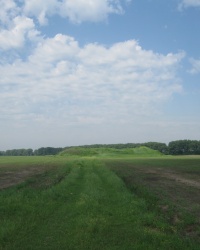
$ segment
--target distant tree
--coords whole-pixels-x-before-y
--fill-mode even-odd
[[[33,149],[30,148],[26,150],[28,156],[32,156],[33,154]]]
[[[0,156],[4,156],[5,154],[5,152],[4,151],[0,151]]]
[[[173,141],[169,143],[168,148],[169,154],[176,155],[187,155],[192,154],[197,155],[195,154],[200,154],[200,141],[194,140],[176,140],[178,141]]]
[[[33,150],[31,149],[13,149],[11,150],[6,150],[4,153],[4,155],[9,156],[29,156],[33,155]]]
[[[42,147],[34,151],[34,155],[42,156],[43,155],[55,155],[62,151],[63,149],[64,148],[60,148],[46,147]]]

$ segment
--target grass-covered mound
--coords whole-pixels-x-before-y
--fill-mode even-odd
[[[159,151],[151,149],[147,147],[143,146],[140,147],[132,148],[121,149],[109,148],[94,148],[78,147],[74,147],[68,148],[61,152],[59,155],[64,156],[72,156],[91,157],[115,157],[120,156],[141,157],[154,157],[163,155]]]

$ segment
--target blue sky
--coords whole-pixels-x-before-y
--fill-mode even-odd
[[[193,139],[200,140],[200,48],[200,0],[60,0],[47,0],[43,1],[35,0],[0,0],[0,150],[19,148],[38,148],[44,146],[62,147],[66,146],[102,143],[119,143],[155,141],[168,143],[169,141],[183,139]]]

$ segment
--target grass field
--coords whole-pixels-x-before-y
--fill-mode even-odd
[[[62,156],[28,157],[0,157],[0,250],[21,249],[114,249],[153,249],[199,249],[200,239],[200,223],[199,219],[200,211],[200,157],[182,157],[160,156],[154,152],[150,158],[139,150],[140,157],[132,152],[128,154],[123,153],[122,157],[116,152],[111,151],[99,153],[95,156],[90,153],[72,154],[67,153]]]

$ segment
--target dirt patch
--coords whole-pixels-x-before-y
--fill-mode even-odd
[[[175,174],[166,173],[165,172],[164,177],[172,179],[176,181],[184,184],[190,186],[198,188],[200,188],[200,182],[199,182],[189,179],[184,178],[179,176]]]
[[[185,235],[193,238],[197,238],[200,239],[200,234],[198,229],[198,225],[194,224],[187,226],[187,228],[185,230]]]
[[[180,165],[177,161],[171,162],[166,161],[166,165],[162,164],[162,162],[153,162],[150,164],[140,164],[128,162],[109,162],[107,163],[111,170],[113,170],[116,174],[122,178],[125,183],[137,196],[147,197],[152,195],[152,202],[155,196],[158,203],[159,211],[163,214],[172,226],[172,230],[180,230],[182,235],[200,240],[200,198],[199,194],[200,184],[200,171],[199,166],[200,162],[194,162],[193,165],[189,162],[180,162]],[[188,220],[191,223],[188,227]],[[148,229],[151,231],[155,229]]]
[[[18,171],[9,171],[1,173],[0,174],[0,190],[3,189],[19,184],[23,182],[29,178],[43,171],[43,169],[33,168],[28,168],[30,169],[25,169]]]
[[[159,170],[151,170],[145,171],[146,173],[152,175],[147,179],[150,180],[157,180],[158,178],[157,174],[158,175],[160,176],[158,177],[162,177],[173,180],[177,182],[179,182],[188,186],[189,186],[193,187],[198,188],[200,189],[200,181],[193,180],[185,178],[175,173],[169,172],[162,172],[158,169]],[[153,175],[155,176],[151,176]]]

